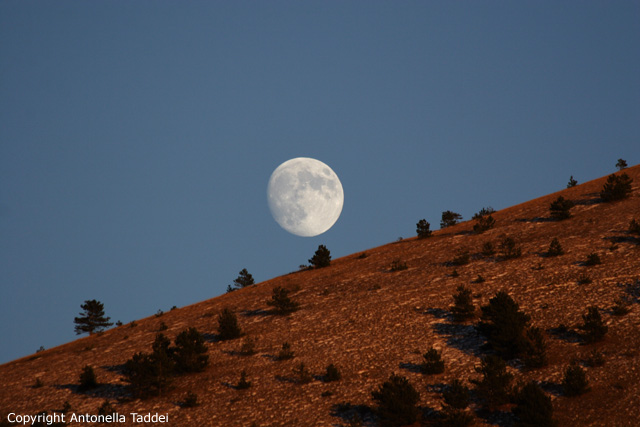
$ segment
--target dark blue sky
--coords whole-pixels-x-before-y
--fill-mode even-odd
[[[85,299],[100,299],[113,320],[129,321],[222,294],[243,267],[261,281],[295,270],[312,256],[319,244],[326,244],[335,258],[415,234],[416,221],[424,217],[437,229],[442,210],[456,210],[467,219],[485,205],[499,209],[564,188],[571,174],[581,182],[613,172],[618,157],[636,165],[640,158],[640,5],[637,1],[504,2],[244,1],[213,2],[117,1],[1,1],[0,6],[0,347],[0,363],[74,339],[73,320]],[[346,203],[337,225],[319,237],[303,238],[286,233],[272,218],[265,199],[269,174],[283,161],[302,155],[326,162],[342,179]]]

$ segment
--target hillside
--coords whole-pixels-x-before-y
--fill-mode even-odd
[[[368,425],[374,425],[372,393],[394,372],[407,378],[419,392],[426,424],[433,421],[442,404],[441,386],[455,379],[480,378],[474,369],[487,352],[484,337],[476,332],[473,321],[454,323],[451,314],[452,296],[460,284],[472,289],[475,307],[486,305],[498,291],[505,290],[546,334],[549,363],[546,367],[527,371],[517,359],[508,364],[517,381],[538,380],[553,400],[555,418],[561,426],[607,425],[616,426],[635,425],[640,417],[640,237],[627,232],[632,219],[640,220],[640,165],[623,170],[633,179],[631,196],[623,201],[603,203],[598,196],[607,176],[493,213],[495,227],[481,234],[473,234],[473,220],[437,231],[427,239],[406,239],[333,260],[329,267],[292,273],[157,316],[152,316],[53,348],[0,366],[0,415],[4,421],[8,412],[30,414],[61,409],[66,401],[72,406],[70,412],[95,414],[106,398],[121,415],[132,412],[168,414],[171,426],[344,426],[357,411]],[[162,332],[172,339],[187,327],[195,327],[206,336],[210,364],[204,372],[175,377],[170,393],[144,400],[130,398],[121,366],[138,351],[148,352],[163,322],[169,328]],[[256,355],[246,356],[238,354],[244,338],[220,342],[215,339],[218,314],[226,307],[235,310],[245,336],[256,339]],[[603,342],[586,345],[581,341],[577,329],[588,306],[597,305],[609,330]],[[592,391],[577,397],[564,397],[561,386],[564,370],[576,359],[585,367]],[[266,303],[277,285],[292,290],[291,297],[302,305],[299,310],[287,316],[274,315]],[[522,256],[508,260],[480,254],[483,244],[489,240],[498,246],[505,235],[513,238],[521,248]],[[441,350],[447,368],[443,374],[425,375],[419,370],[423,354],[432,346]],[[571,218],[559,222],[549,218],[549,204],[560,195],[575,202]],[[508,405],[495,413],[476,412],[477,425],[513,425]],[[86,364],[93,366],[101,386],[84,394],[77,389],[79,375]],[[302,361],[317,378],[307,384],[296,384],[292,370]],[[331,362],[343,373],[341,381],[326,383],[319,379]],[[611,312],[616,300],[624,296],[632,301],[630,313],[618,317]],[[280,362],[274,359],[285,341],[290,343],[296,358]],[[588,367],[584,361],[594,349],[604,354],[604,366]],[[556,257],[544,256],[553,237],[559,240],[566,254]],[[200,406],[184,409],[178,404],[189,391],[197,394]],[[246,390],[236,390],[241,370],[245,370],[253,386]],[[450,262],[466,249],[471,256],[468,265],[452,266]],[[583,264],[588,255],[596,252],[603,264],[589,267]],[[406,270],[390,271],[393,261],[406,262]],[[554,332],[562,323],[570,330],[564,334]],[[592,283],[577,283],[587,275]],[[33,387],[38,378],[43,386]]]

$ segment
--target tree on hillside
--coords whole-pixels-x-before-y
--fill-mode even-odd
[[[511,383],[513,379],[513,375],[508,372],[506,363],[499,357],[492,355],[488,355],[482,359],[481,366],[475,368],[476,372],[483,375],[481,380],[471,380],[476,386],[477,395],[484,401],[488,408],[492,410],[499,406],[509,402],[511,393]]]
[[[325,245],[320,245],[312,258],[308,260],[310,264],[316,268],[320,268],[329,266],[331,259],[330,252]]]
[[[220,314],[218,318],[218,334],[217,338],[220,340],[229,340],[233,339],[238,338],[243,334],[238,324],[237,317],[233,311],[228,308],[224,308],[224,310]]]
[[[430,237],[432,233],[430,229],[430,223],[425,220],[426,219],[422,219],[418,221],[417,226],[417,232],[418,238],[423,238]]]
[[[525,335],[525,330],[530,320],[530,316],[519,310],[519,306],[505,291],[500,291],[494,297],[489,300],[489,304],[481,307],[482,313],[482,322],[478,325],[478,329],[486,336],[491,347],[503,357],[509,359],[517,356],[527,350],[527,341]]]
[[[570,179],[567,185],[567,188],[570,188],[575,186],[579,183],[574,178],[572,174],[570,177]]]
[[[628,167],[627,162],[623,159],[619,158],[616,164],[616,167],[620,170],[622,170]]]
[[[297,311],[299,308],[299,304],[288,297],[289,291],[286,289],[278,286],[273,289],[272,300],[267,301],[267,305],[274,307],[277,314],[285,315]]]
[[[550,204],[550,211],[551,217],[555,219],[560,220],[566,219],[571,217],[570,210],[572,208],[576,205],[574,202],[563,197],[559,196],[557,199]]]
[[[239,289],[255,284],[255,282],[252,276],[247,270],[246,268],[243,268],[239,273],[238,277],[233,281],[233,285],[235,289]]]
[[[208,359],[207,350],[204,337],[196,328],[192,327],[185,330],[178,335],[175,340],[175,346],[173,350],[173,358],[177,372],[202,372],[208,364]]]
[[[372,397],[378,404],[376,412],[380,419],[380,425],[384,427],[390,427],[410,425],[416,422],[419,412],[417,405],[420,399],[420,395],[406,378],[393,374],[389,379],[380,386],[380,388],[372,392]]]
[[[609,176],[600,193],[601,199],[606,202],[610,202],[625,199],[631,194],[631,184],[634,180],[625,173],[618,175],[613,174]]]
[[[457,224],[462,218],[462,215],[459,214],[449,210],[442,212],[441,222],[440,225],[441,229]]]
[[[84,311],[80,313],[80,317],[75,317],[74,320],[76,334],[89,333],[90,335],[96,332],[98,332],[114,324],[110,322],[109,323],[110,317],[105,317],[104,307],[103,303],[95,300],[87,300],[80,306]]]

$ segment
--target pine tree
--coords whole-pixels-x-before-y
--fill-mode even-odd
[[[625,173],[618,175],[613,174],[609,176],[600,193],[601,199],[606,202],[611,202],[627,198],[631,192],[631,183],[634,181]]]
[[[245,267],[239,273],[238,277],[233,281],[233,287],[229,286],[231,290],[239,289],[256,284],[251,274],[247,270]]]
[[[175,348],[173,352],[173,358],[175,361],[176,372],[202,372],[208,364],[208,357],[204,337],[198,332],[196,328],[192,327],[178,334],[175,340]]]
[[[109,322],[110,317],[105,317],[104,307],[103,303],[95,300],[87,300],[80,306],[84,311],[80,313],[80,317],[74,317],[74,323],[76,324],[75,329],[76,334],[89,333],[90,335],[113,325],[113,323]]]
[[[628,167],[627,162],[623,159],[619,158],[616,164],[616,166],[620,171]]]
[[[243,335],[238,323],[237,317],[235,313],[228,308],[224,308],[220,314],[218,318],[218,334],[217,338],[220,340],[229,340],[233,339],[238,338]]]
[[[79,387],[79,391],[84,391],[92,389],[97,387],[98,385],[97,379],[94,371],[91,366],[86,365],[83,369],[79,379],[80,384]]]
[[[443,373],[445,369],[444,362],[441,357],[441,352],[438,352],[435,348],[431,347],[423,356],[425,360],[422,366],[423,373],[430,375]]]
[[[442,413],[443,419],[441,424],[450,427],[463,427],[471,425],[473,422],[473,415],[466,411],[466,409],[469,403],[469,390],[459,379],[454,379],[445,389],[443,392],[443,399],[444,401]]]
[[[514,415],[518,418],[517,427],[554,427],[556,424],[553,418],[553,407],[550,399],[535,381],[531,381],[524,386],[517,395],[517,405],[513,410]]]
[[[459,214],[449,210],[442,212],[441,222],[440,225],[441,229],[457,224],[462,218],[462,215]]]
[[[515,357],[526,350],[526,340],[524,336],[525,329],[529,322],[530,318],[527,314],[519,310],[519,306],[505,291],[500,291],[494,297],[489,300],[489,304],[481,307],[482,313],[482,322],[478,325],[478,329],[487,336],[488,341],[492,348],[499,353],[502,357],[509,358]]]
[[[288,295],[290,293],[287,289],[280,287],[275,287],[273,290],[272,300],[267,301],[267,305],[273,306],[277,314],[285,315],[297,311],[299,308],[299,304],[291,300]]]
[[[495,220],[492,215],[483,216],[478,218],[476,224],[474,224],[473,229],[475,233],[480,234],[494,227],[495,225]]]
[[[571,188],[577,185],[578,183],[574,178],[572,174],[570,178],[570,179],[567,185],[567,188]]]
[[[485,402],[489,409],[493,410],[499,406],[509,402],[511,391],[511,382],[513,378],[512,374],[508,373],[505,362],[500,358],[493,355],[489,355],[482,359],[481,366],[474,369],[483,376],[481,380],[471,380],[472,383],[476,384],[478,396]]]
[[[430,229],[430,223],[425,220],[426,219],[423,219],[419,220],[416,226],[417,226],[417,232],[418,238],[426,238],[431,236],[432,235],[432,231]]]
[[[456,321],[463,321],[474,317],[475,313],[475,308],[472,301],[471,290],[460,284],[457,289],[457,293],[453,295],[454,302],[454,306],[450,307]]]
[[[320,245],[312,258],[307,261],[316,268],[321,268],[329,266],[331,261],[330,251],[326,247],[325,245]]]
[[[608,328],[603,322],[597,306],[589,306],[586,314],[582,315],[583,323],[580,327],[584,332],[584,339],[586,343],[594,343],[603,340]]]
[[[566,199],[562,196],[560,196],[550,204],[550,214],[552,218],[559,220],[567,219],[571,217],[570,210],[576,205],[573,201]]]
[[[552,257],[559,256],[564,254],[564,251],[558,239],[557,238],[553,238],[550,244],[549,248],[547,252],[547,256]]]
[[[381,385],[379,389],[372,392],[372,397],[378,404],[376,412],[380,419],[380,425],[384,427],[392,427],[409,425],[415,423],[419,414],[419,410],[417,404],[420,399],[420,395],[406,378],[393,374],[389,379]]]
[[[584,369],[576,364],[571,364],[565,371],[562,385],[565,396],[577,396],[585,393],[590,390]]]

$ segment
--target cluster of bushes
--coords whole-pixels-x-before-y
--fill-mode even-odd
[[[180,333],[176,338],[172,347],[169,339],[163,334],[157,334],[156,338],[152,345],[152,353],[137,352],[124,366],[124,374],[130,385],[130,390],[135,397],[142,398],[156,395],[160,395],[168,389],[172,381],[172,377],[179,374],[193,372],[202,372],[208,364],[208,357],[204,337],[194,328],[189,328]]]

